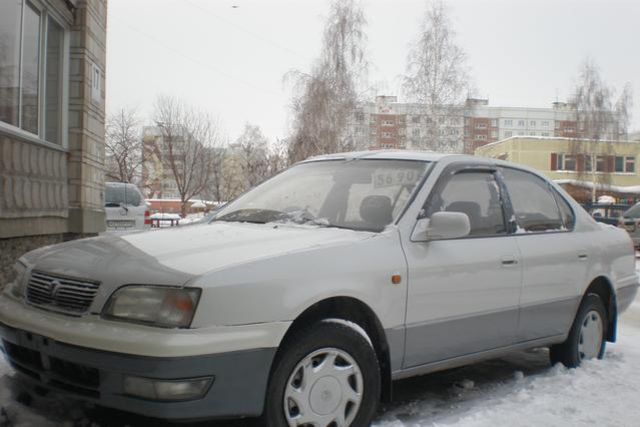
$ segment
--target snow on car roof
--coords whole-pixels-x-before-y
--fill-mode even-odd
[[[457,154],[452,154],[440,153],[429,151],[405,150],[374,150],[370,151],[359,151],[339,153],[315,156],[305,160],[304,162],[343,159],[379,159],[402,160],[438,161],[439,160],[446,157],[468,157]]]

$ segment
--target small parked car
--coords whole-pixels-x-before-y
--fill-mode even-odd
[[[630,235],[634,245],[636,248],[640,248],[640,203],[637,203],[625,211],[622,215],[619,220],[619,226],[625,229]]]
[[[21,257],[16,264],[16,275],[0,296],[0,332],[5,355],[24,382],[114,408],[159,418],[180,419],[261,416],[266,426],[364,426],[370,424],[379,401],[390,399],[392,381],[492,358],[517,349],[549,346],[551,361],[574,367],[586,359],[603,358],[606,341],[615,342],[618,316],[631,304],[639,287],[632,241],[623,229],[595,222],[566,192],[534,170],[498,160],[423,152],[376,151],[319,156],[295,165],[221,208],[209,223],[154,232],[90,238],[36,250]]]
[[[114,182],[105,182],[105,205],[106,227],[106,231],[119,231],[146,230],[151,228],[150,211],[144,197],[136,185],[130,183]]]

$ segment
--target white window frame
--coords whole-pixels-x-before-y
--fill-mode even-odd
[[[20,29],[19,76],[18,85],[20,97],[18,108],[22,106],[22,71],[23,47],[23,31],[25,10],[29,5],[39,12],[40,16],[39,34],[38,95],[38,133],[36,134],[25,130],[20,127],[22,123],[21,112],[18,127],[0,120],[0,131],[18,138],[43,145],[53,149],[64,151],[68,150],[68,117],[69,95],[70,25],[58,12],[41,0],[21,0],[22,5]],[[50,142],[45,140],[46,124],[46,107],[45,103],[46,91],[46,79],[48,22],[49,18],[53,19],[63,30],[60,97],[58,107],[60,111],[60,126],[59,143]]]

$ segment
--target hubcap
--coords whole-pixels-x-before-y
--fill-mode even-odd
[[[284,397],[284,411],[289,426],[312,427],[348,427],[356,417],[361,404],[363,392],[363,382],[361,370],[353,358],[343,350],[332,348],[325,348],[315,351],[303,358],[295,367],[287,382]]]
[[[597,311],[594,310],[587,313],[582,322],[578,348],[578,352],[580,360],[585,360],[598,357],[602,346],[603,334],[603,322],[601,316]]]

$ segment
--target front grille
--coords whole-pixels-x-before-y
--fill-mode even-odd
[[[86,313],[91,305],[99,287],[99,282],[97,282],[51,275],[37,271],[33,271],[28,283],[26,296],[29,303],[58,311],[65,312],[69,314],[78,315]]]

